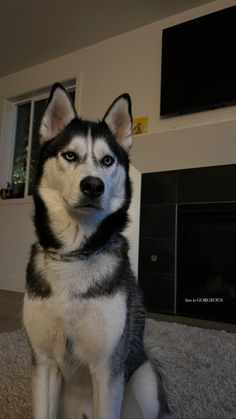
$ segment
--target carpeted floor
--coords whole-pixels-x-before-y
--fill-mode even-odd
[[[178,324],[148,320],[146,328],[147,339],[155,343],[155,349],[163,366],[170,405],[175,413],[175,419],[236,419],[236,335],[222,331],[202,329]],[[31,405],[29,375],[30,377],[30,354],[25,335],[22,329],[14,332],[0,334],[0,419],[31,419]]]

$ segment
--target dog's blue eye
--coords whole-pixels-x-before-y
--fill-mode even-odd
[[[114,162],[115,160],[112,156],[108,155],[104,156],[102,160],[102,164],[107,167],[111,166]]]
[[[70,162],[75,161],[77,159],[77,155],[73,152],[66,152],[61,155],[65,158],[64,159]]]

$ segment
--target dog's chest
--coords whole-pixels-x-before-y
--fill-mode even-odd
[[[39,256],[36,260],[36,266],[41,271],[45,272],[45,280],[49,283],[53,293],[58,295],[58,298],[66,301],[67,296],[73,297],[82,295],[96,285],[103,286],[104,281],[108,278],[112,278],[114,275],[118,265],[120,262],[118,256],[107,254],[99,254],[84,260],[74,261],[66,262],[68,261],[60,261],[48,259],[46,260]]]
[[[83,298],[79,296],[95,283],[102,282],[105,270],[107,275],[114,271],[115,261],[111,258],[106,258],[107,265],[104,265],[104,259],[87,264],[82,262],[78,263],[68,263],[52,262],[47,272],[47,279],[52,288],[52,295],[46,299],[29,298],[25,296],[24,311],[24,322],[33,347],[38,354],[49,357],[61,365],[65,363],[69,356],[95,366],[102,356],[106,356],[112,353],[124,329],[126,318],[126,303],[123,292],[118,292],[111,296],[104,296],[89,298]]]

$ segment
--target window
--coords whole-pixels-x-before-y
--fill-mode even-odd
[[[49,94],[49,89],[46,91],[34,95],[32,94],[24,98],[18,98],[18,100],[14,102],[14,114],[15,128],[13,136],[14,143],[12,161],[10,182],[13,188],[12,197],[15,198],[22,198],[31,195],[36,166],[40,147],[39,136],[39,127],[42,115],[44,111]],[[75,101],[75,80],[64,84],[70,96],[73,104]]]

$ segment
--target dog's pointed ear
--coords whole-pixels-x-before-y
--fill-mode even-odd
[[[62,85],[58,83],[53,85],[41,123],[39,131],[40,138],[41,144],[55,137],[59,133],[77,116],[68,94]]]
[[[122,146],[124,150],[128,153],[130,148],[132,144],[132,119],[131,100],[129,95],[126,93],[117,98],[111,105],[108,109],[103,119],[115,137],[118,143]]]

